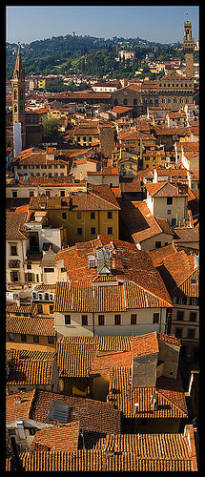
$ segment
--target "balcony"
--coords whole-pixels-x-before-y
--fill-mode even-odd
[[[15,269],[19,269],[20,267],[20,260],[10,260],[8,266],[10,268]]]

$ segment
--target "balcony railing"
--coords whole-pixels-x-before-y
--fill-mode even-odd
[[[10,260],[9,263],[9,268],[13,268],[18,269],[20,268],[20,261],[18,260]]]

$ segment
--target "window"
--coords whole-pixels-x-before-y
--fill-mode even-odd
[[[172,227],[176,226],[176,218],[172,218],[171,222],[171,226],[174,226]]]
[[[66,272],[66,268],[62,267],[60,271],[62,272],[60,273]]]
[[[13,271],[12,273],[11,271],[11,281],[14,282],[18,282],[19,280],[19,276],[17,271]]]
[[[52,314],[53,314],[53,310],[54,306],[53,305],[49,305],[49,313]]]
[[[63,190],[60,191],[60,196],[63,197],[65,197],[65,191]]]
[[[112,235],[113,231],[113,228],[112,227],[108,227],[107,229],[107,233],[108,235]]]
[[[27,269],[31,269],[32,267],[32,265],[28,263],[27,265]]]
[[[13,198],[17,198],[17,191],[12,191],[12,196]]]
[[[98,315],[98,324],[99,326],[103,326],[104,324],[104,315]]]
[[[91,235],[96,235],[96,228],[95,227],[91,227],[90,231]]]
[[[39,336],[37,335],[33,335],[33,343],[39,344],[37,343],[39,343]]]
[[[48,336],[48,344],[54,344],[54,337],[52,336]]]
[[[88,319],[87,315],[82,315],[82,326],[87,326],[88,324]]]
[[[54,268],[49,268],[51,267],[47,268],[44,268],[44,273],[50,273],[54,272]]]
[[[90,214],[90,218],[93,219],[95,219],[95,212],[92,211]]]
[[[82,228],[80,227],[77,228],[77,233],[78,235],[82,235]]]
[[[184,311],[180,310],[177,311],[177,316],[176,317],[177,321],[183,321],[184,317]]]
[[[172,203],[172,197],[167,197],[167,205],[171,205]]]
[[[121,323],[121,315],[115,315],[115,325],[120,325]]]
[[[169,216],[171,214],[171,210],[169,208],[167,212],[168,214]]]
[[[191,297],[190,300],[190,305],[195,305],[195,306],[199,305],[199,299],[195,297]]]
[[[21,334],[21,342],[25,343],[26,341],[27,343],[27,336],[25,334]]]
[[[38,313],[41,314],[43,313],[43,308],[41,304],[39,304],[37,305],[38,311]]]
[[[71,323],[70,315],[65,315],[65,325],[70,325]]]
[[[67,215],[64,211],[62,214],[62,218],[65,219],[67,218]]]
[[[159,322],[159,313],[153,313],[153,324],[158,324]]]
[[[8,333],[9,341],[14,341],[14,334],[10,332]]]
[[[82,216],[81,212],[77,212],[77,219],[81,219],[82,217]]]
[[[108,219],[112,219],[112,211],[108,211],[107,213],[107,217]]]
[[[155,244],[155,248],[160,248],[161,246],[161,241],[156,241]]]
[[[29,197],[33,197],[34,195],[34,191],[29,191]]]
[[[190,321],[195,322],[196,322],[197,314],[196,312],[190,312]]]
[[[10,254],[13,256],[17,256],[18,255],[17,252],[17,246],[15,245],[11,245],[11,250]]]
[[[175,337],[180,338],[182,337],[182,328],[176,328],[175,331]]]
[[[195,329],[194,328],[190,328],[188,329],[187,338],[191,339],[195,338]]]
[[[137,321],[137,315],[135,314],[131,314],[131,325],[136,325]]]

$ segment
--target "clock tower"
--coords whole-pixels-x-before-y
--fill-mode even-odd
[[[189,78],[194,78],[194,68],[193,63],[194,63],[193,59],[194,55],[194,41],[192,37],[192,26],[187,15],[187,20],[184,24],[184,48],[185,54],[186,70],[186,77]]]

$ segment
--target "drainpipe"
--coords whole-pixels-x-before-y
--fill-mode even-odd
[[[93,312],[92,310],[92,314],[93,328],[93,336],[95,336],[95,315],[94,311]],[[92,294],[93,298],[92,303],[93,301],[93,310],[94,310],[94,306],[95,292],[94,288],[93,286]]]
[[[160,306],[160,319],[159,328],[159,332],[161,332],[161,328],[162,314],[162,309]]]

